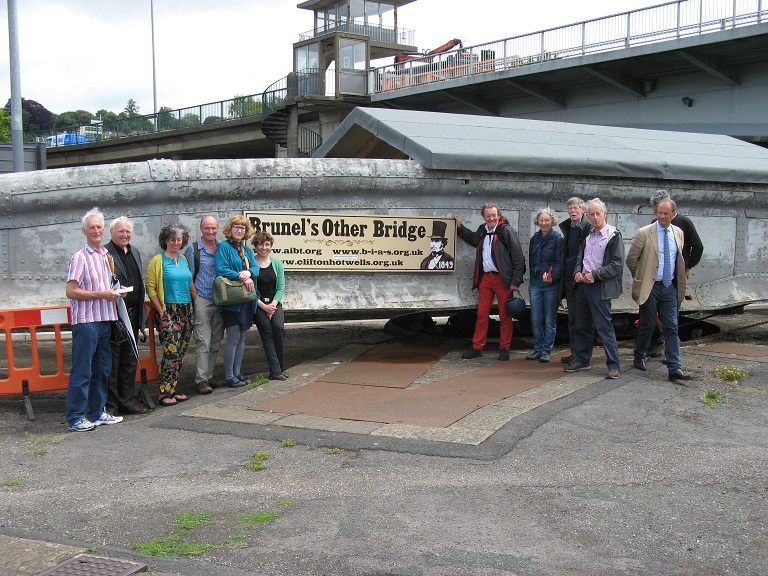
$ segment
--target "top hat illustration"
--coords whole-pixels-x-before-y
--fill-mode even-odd
[[[432,226],[433,224],[433,229],[432,233],[430,237],[432,239],[438,238],[446,241],[445,233],[447,228],[447,223],[442,221],[433,221]]]

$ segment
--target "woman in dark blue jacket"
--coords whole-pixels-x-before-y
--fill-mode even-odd
[[[530,284],[529,289],[532,329],[534,341],[534,352],[527,356],[527,360],[538,360],[542,362],[549,362],[555,338],[559,300],[563,238],[554,228],[557,222],[557,218],[553,211],[548,208],[543,208],[536,213],[536,223],[539,229],[531,238],[529,248]]]
[[[249,221],[243,215],[237,215],[230,218],[223,229],[223,233],[227,240],[218,244],[215,255],[216,274],[232,280],[238,279],[244,282],[247,289],[252,292],[255,290],[255,281],[260,271],[252,249],[246,245],[246,241],[253,235],[254,231]],[[241,374],[245,337],[252,324],[255,302],[241,304],[221,307],[221,313],[226,333],[226,339],[223,354],[224,358],[226,383],[231,387],[240,387],[246,385],[249,380]]]

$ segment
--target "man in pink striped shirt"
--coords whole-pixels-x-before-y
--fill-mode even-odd
[[[109,415],[105,410],[111,367],[111,333],[114,322],[118,319],[116,301],[122,295],[112,288],[112,268],[107,250],[102,244],[105,228],[103,215],[96,207],[84,214],[82,221],[82,231],[87,240],[85,247],[71,257],[67,273],[66,294],[71,303],[72,331],[72,364],[68,386],[66,420],[70,431],[88,431],[98,426],[121,422],[123,418]]]

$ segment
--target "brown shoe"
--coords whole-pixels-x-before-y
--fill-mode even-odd
[[[137,415],[144,414],[149,410],[146,406],[142,404],[132,404],[124,407],[120,411],[121,414],[130,415]]]
[[[212,378],[212,379],[208,381],[208,385],[213,388],[217,388],[224,387],[228,384],[222,379]]]
[[[647,371],[646,362],[645,358],[635,358],[633,363],[633,367],[639,370],[643,371]]]
[[[198,382],[197,389],[198,393],[202,395],[204,395],[209,394],[213,392],[213,388],[211,387],[207,381],[203,381],[199,383]]]

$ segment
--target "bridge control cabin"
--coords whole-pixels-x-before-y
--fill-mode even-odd
[[[411,3],[416,0],[390,0],[386,1],[366,0],[308,0],[298,5],[300,9],[312,10],[314,14],[314,26],[312,30],[300,35],[300,41],[293,45],[294,57],[294,72],[298,74],[319,69],[321,82],[333,83],[320,93],[341,97],[345,95],[366,97],[368,93],[366,82],[367,73],[372,61],[393,56],[401,52],[414,52],[418,49],[413,45],[414,31],[400,27],[398,20],[398,7]]]

